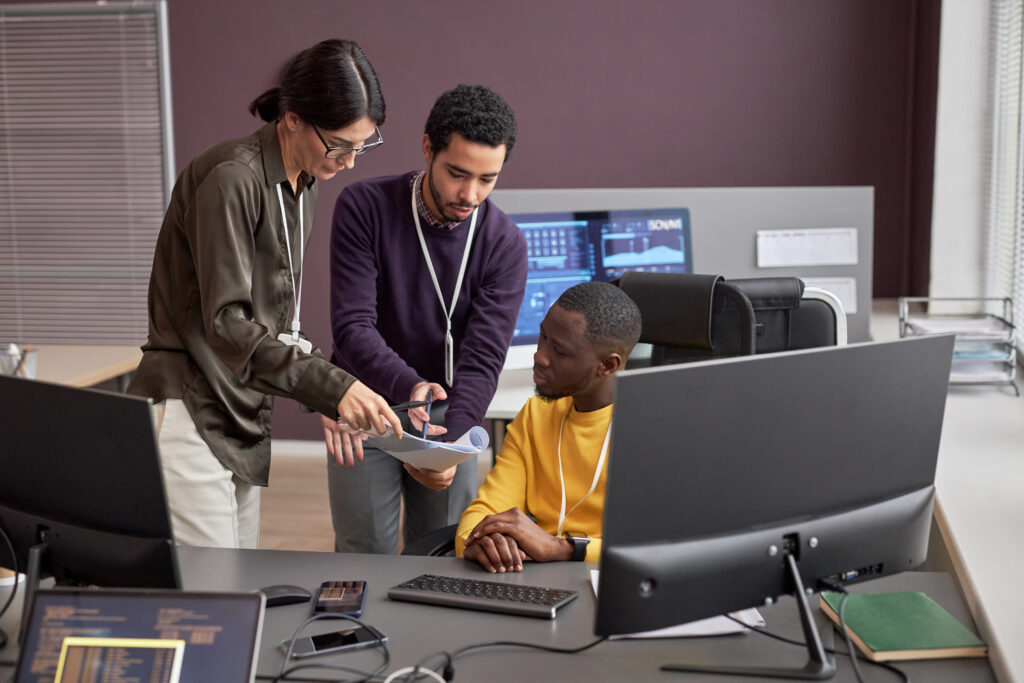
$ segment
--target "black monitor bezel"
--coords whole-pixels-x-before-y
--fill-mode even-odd
[[[0,528],[7,534],[15,550],[18,571],[25,572],[29,566],[31,548],[46,545],[41,578],[52,576],[57,585],[68,586],[89,585],[132,588],[181,588],[180,572],[173,542],[170,538],[140,536],[106,531],[20,510],[0,504]],[[7,557],[9,551],[0,543],[0,559]]]
[[[0,377],[0,511],[0,526],[10,538],[16,555],[11,562],[6,544],[0,544],[0,565],[25,572],[32,564],[31,550],[37,547],[37,575],[29,577],[31,583],[52,575],[60,585],[89,585],[160,588],[179,588],[181,584],[149,400],[133,396],[12,377]]]
[[[934,495],[934,476],[954,338],[950,335],[704,362],[627,372],[618,377],[612,430],[601,564],[601,587],[594,630],[600,636],[648,630],[760,605],[793,590],[786,568],[786,555],[793,555],[806,584],[819,589],[822,580],[855,581],[911,569],[925,560]],[[758,490],[770,491],[779,481],[750,481],[729,490],[713,490],[721,481],[701,492],[701,466],[687,470],[686,447],[694,442],[713,443],[713,430],[726,429],[764,447],[747,457],[787,459],[788,455],[774,451],[772,435],[751,433],[742,400],[729,400],[741,391],[762,395],[780,429],[807,426],[817,412],[829,416],[827,405],[800,404],[801,383],[823,385],[813,401],[850,411],[857,419],[882,409],[900,412],[898,429],[918,428],[921,435],[903,434],[885,458],[893,458],[895,474],[878,472],[878,491],[868,496],[870,473],[860,483],[869,482],[852,498],[830,504],[821,500],[803,510],[794,502],[786,515],[757,519]],[[620,399],[642,392],[621,392],[623,382],[641,384],[636,375],[653,374],[672,379],[681,407],[687,394],[709,406],[696,425],[680,414],[668,429],[708,431],[681,439],[678,453],[657,453],[658,448],[629,448],[623,441],[630,412]],[[677,496],[702,495],[756,511],[730,525],[692,523],[680,524],[670,521],[678,509],[695,503],[672,500],[665,482],[647,483],[642,496],[635,491],[635,458],[658,458],[664,480],[687,477]],[[830,463],[809,467],[810,460],[795,455],[776,466],[791,492],[813,484]],[[903,387],[904,392],[868,404],[873,389]],[[650,403],[645,410],[666,398],[649,385],[642,394]],[[641,424],[637,429],[651,437],[652,424]],[[674,531],[673,526],[689,526],[683,533]],[[778,513],[777,499],[767,505]],[[807,477],[794,487],[792,478]],[[644,514],[653,524],[644,528]]]

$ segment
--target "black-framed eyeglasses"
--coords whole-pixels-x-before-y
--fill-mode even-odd
[[[331,159],[341,158],[350,154],[361,155],[383,144],[383,139],[378,127],[374,126],[377,138],[374,142],[355,147],[345,146],[335,146],[329,145],[317,127],[311,124],[313,129],[326,148],[325,157]]]

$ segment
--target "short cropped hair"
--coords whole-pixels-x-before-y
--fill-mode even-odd
[[[432,151],[436,154],[447,148],[453,133],[457,133],[469,141],[495,147],[505,144],[505,160],[507,161],[516,140],[517,126],[513,109],[496,93],[483,85],[460,85],[443,93],[436,101],[426,121],[425,132],[429,138]]]
[[[596,347],[607,351],[616,350],[627,355],[639,339],[641,332],[641,317],[640,310],[632,299],[618,287],[605,282],[593,281],[575,285],[564,292],[554,304],[565,310],[582,313],[586,321],[585,337]]]

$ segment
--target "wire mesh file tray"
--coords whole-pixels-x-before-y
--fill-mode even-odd
[[[1020,392],[1015,379],[1017,353],[1016,348],[1015,329],[1012,321],[1013,307],[1011,298],[973,298],[899,297],[899,325],[901,337],[935,334],[952,333],[956,335],[950,379],[950,384],[964,385],[969,384],[1010,385],[1018,397]]]

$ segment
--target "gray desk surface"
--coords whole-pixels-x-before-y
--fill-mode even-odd
[[[294,583],[313,590],[325,579],[366,579],[369,591],[363,619],[390,636],[391,671],[414,664],[427,654],[490,640],[510,640],[570,648],[592,641],[595,599],[586,580],[593,565],[566,563],[528,565],[523,574],[499,576],[494,580],[577,589],[582,595],[552,621],[388,601],[387,588],[423,572],[490,578],[475,566],[453,558],[396,557],[318,553],[180,548],[179,555],[185,588],[201,590],[246,590],[277,583]],[[698,661],[800,666],[806,658],[805,650],[753,634],[712,638],[611,641],[578,655],[557,654],[516,648],[496,648],[469,653],[455,660],[456,680],[463,681],[635,681],[658,680],[727,681],[729,677],[661,673],[661,663]],[[941,573],[908,573],[855,587],[861,591],[924,590],[966,624],[973,623],[949,576]],[[277,647],[309,613],[309,604],[270,608],[266,614],[258,673],[274,675],[283,659]],[[901,664],[914,680],[936,682],[995,681],[986,660],[945,660]],[[763,611],[772,632],[801,639],[794,601],[790,597]],[[371,670],[380,663],[380,652],[372,650],[319,659]],[[840,657],[837,682],[854,680],[848,661]],[[833,631],[815,608],[826,646],[833,642]],[[16,633],[17,608],[1,620],[7,633]],[[869,681],[895,680],[892,674],[868,668]],[[15,648],[0,649],[0,661],[13,660]],[[333,630],[330,621],[312,626],[313,633]],[[0,605],[10,589],[0,587]]]

